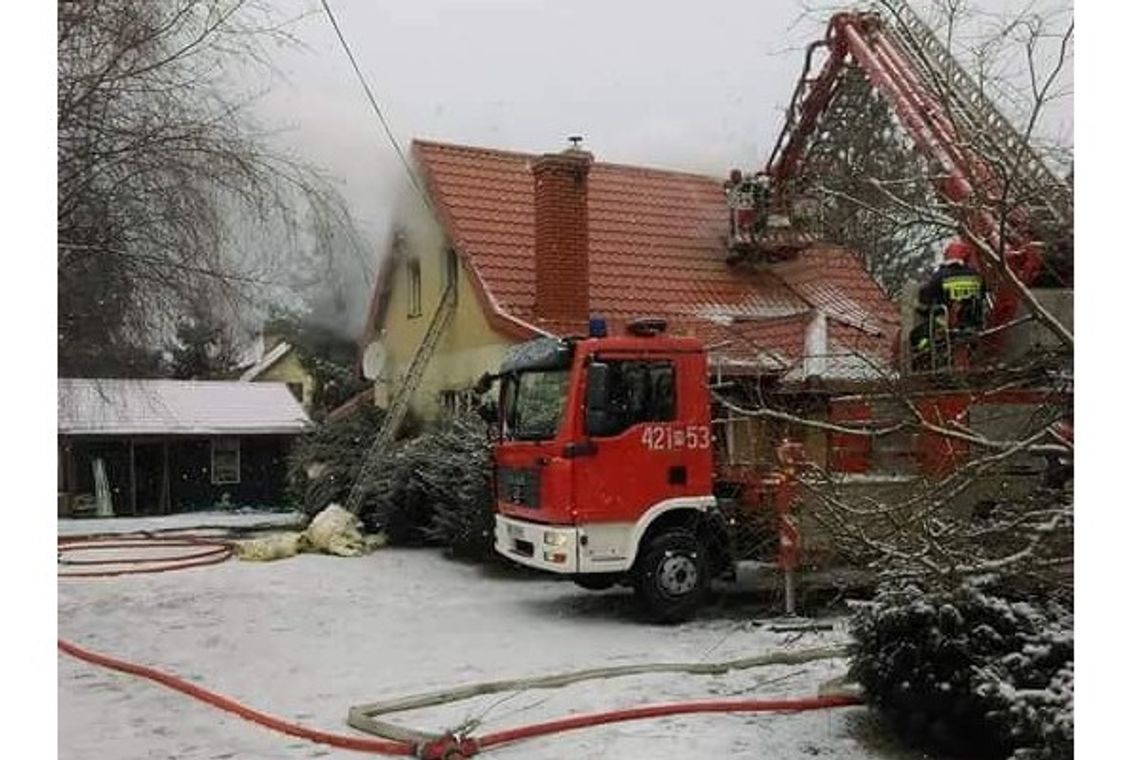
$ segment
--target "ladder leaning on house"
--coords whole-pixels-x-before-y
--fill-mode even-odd
[[[363,459],[361,467],[348,497],[347,508],[354,514],[358,514],[363,501],[365,485],[371,478],[382,460],[384,453],[393,442],[407,412],[412,396],[420,383],[430,360],[440,339],[455,313],[457,298],[457,278],[449,276],[428,328],[388,407],[382,424]]]

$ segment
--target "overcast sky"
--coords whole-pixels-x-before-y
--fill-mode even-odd
[[[345,35],[403,148],[415,137],[536,152],[563,149],[568,135],[579,133],[598,160],[658,166],[724,176],[730,167],[758,168],[767,158],[801,68],[806,43],[824,34],[824,15],[805,16],[802,0],[748,0],[580,2],[545,0],[329,0]],[[395,190],[405,186],[397,156],[386,141],[318,0],[275,0],[281,6],[311,11],[294,29],[306,48],[277,51],[280,77],[270,83],[257,111],[266,125],[285,129],[280,138],[303,156],[343,181],[343,190],[376,255],[382,243]],[[1071,97],[1051,106],[1046,126],[1063,140],[1071,139]],[[975,5],[987,11],[1024,6],[1020,0],[978,0]],[[1037,0],[1037,6],[1054,7],[1064,3]]]

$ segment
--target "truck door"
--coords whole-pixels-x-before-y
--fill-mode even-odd
[[[589,438],[594,448],[590,456],[576,459],[574,467],[574,489],[579,523],[634,522],[649,508],[662,500],[694,494],[692,457],[711,443],[708,425],[687,425],[678,416],[678,362],[672,357],[629,357],[602,354],[593,356],[591,364],[605,364],[605,420],[592,422]]]

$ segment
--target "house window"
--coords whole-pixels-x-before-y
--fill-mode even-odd
[[[421,294],[421,276],[420,263],[418,259],[409,259],[407,263],[408,285],[408,292],[407,315],[409,318],[418,317],[422,315]]]
[[[446,285],[450,286],[456,283],[458,275],[458,261],[456,251],[452,248],[447,248],[444,252],[444,261],[446,276]]]
[[[212,440],[211,455],[211,482],[216,485],[233,484],[240,483],[240,440],[236,438],[221,438]]]
[[[439,397],[440,405],[446,417],[463,414],[475,408],[475,396],[470,390],[446,390],[440,392]]]

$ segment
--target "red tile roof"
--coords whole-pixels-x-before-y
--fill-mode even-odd
[[[744,335],[794,363],[803,352],[804,334],[814,309],[823,309],[829,318],[829,342],[856,339],[880,356],[887,356],[898,325],[897,310],[849,250],[816,244],[788,262],[771,265],[762,271],[725,263],[727,223],[722,180],[699,175],[595,161],[588,176],[589,298],[591,311],[619,324],[640,316],[665,316],[673,322],[673,331],[691,331],[711,343]],[[535,318],[534,181],[529,168],[538,155],[415,140],[412,148],[437,212],[462,261],[482,285],[484,305],[495,324],[519,336],[519,322],[555,333],[582,332],[585,326],[545,323]]]

